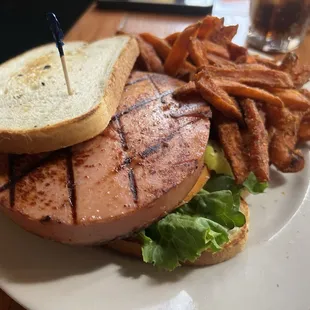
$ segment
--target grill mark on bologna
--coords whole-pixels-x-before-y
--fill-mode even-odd
[[[125,88],[127,86],[134,85],[138,83],[143,81],[148,80],[148,77],[142,77],[144,78],[139,78],[136,80],[128,82],[125,84]]]
[[[158,96],[160,93],[160,91],[158,87],[154,81],[151,74],[149,75],[148,76],[149,80],[157,92]]]
[[[118,117],[120,120],[120,117],[127,114],[131,112],[147,105],[147,104],[159,99],[172,93],[173,91],[172,89],[161,94],[148,99],[137,103],[126,109],[115,114],[112,118],[112,120],[116,120]]]
[[[145,159],[147,157],[155,153],[161,149],[161,148],[166,146],[165,144],[171,140],[178,134],[180,134],[180,130],[187,126],[195,123],[199,121],[199,119],[192,121],[187,123],[182,126],[179,127],[174,131],[164,138],[163,138],[157,143],[147,148],[139,154],[141,158]]]
[[[122,126],[120,122],[120,118],[118,117],[117,116],[114,120],[116,125],[118,134],[119,134],[121,145],[124,151],[127,151],[128,149],[127,141],[126,140],[125,133]]]
[[[16,189],[15,188],[16,183],[20,180],[25,177],[33,171],[37,169],[39,167],[47,163],[53,159],[58,156],[58,152],[54,152],[40,160],[38,162],[21,173],[20,175],[16,176],[14,170],[14,166],[13,161],[15,161],[15,156],[17,155],[11,155],[13,154],[8,155],[8,159],[9,171],[8,170],[9,181],[5,184],[0,187],[0,192],[2,192],[8,189],[10,189],[10,193],[12,188]],[[14,192],[15,193],[15,189]],[[14,195],[15,198],[15,194]]]
[[[118,171],[125,167],[129,167],[130,163],[131,163],[131,159],[127,156],[128,147],[124,130],[119,117],[116,117],[114,120],[120,139],[122,148],[126,155],[126,159],[125,160],[120,167],[119,167],[115,170]],[[130,190],[133,196],[133,199],[135,203],[138,201],[138,193],[136,181],[133,169],[129,168],[128,177]]]
[[[181,127],[177,129],[178,130],[172,133],[166,137],[161,140],[161,141],[154,145],[149,147],[143,151],[139,154],[142,159],[144,159],[160,150],[164,145],[166,143],[172,139],[172,138],[178,134]]]
[[[13,208],[14,208],[15,200],[15,188],[16,182],[14,182],[15,179],[14,166],[15,159],[15,155],[11,154],[9,154],[8,157],[8,170],[9,184],[11,181],[11,185],[9,188],[9,195],[10,207]]]
[[[72,212],[73,223],[76,224],[77,222],[76,200],[76,190],[75,186],[74,175],[72,159],[72,150],[73,149],[69,148],[66,151],[66,161],[67,175],[67,179],[68,197]]]
[[[168,142],[174,138],[177,134],[180,134],[180,130],[185,127],[191,124],[193,124],[199,121],[201,119],[197,119],[197,120],[189,122],[179,127],[174,131],[167,136],[163,138],[158,142],[148,147],[143,151],[138,154],[138,156],[142,159],[144,159],[153,154],[159,151],[162,147],[166,147]],[[131,166],[132,169],[139,161],[140,160],[135,160],[136,156],[132,156],[134,157],[126,157],[124,161],[116,168],[116,172],[121,170],[125,167]]]
[[[132,168],[130,168],[128,174],[130,186],[130,189],[133,195],[134,202],[137,202],[138,200],[137,186],[135,177],[134,172]]]

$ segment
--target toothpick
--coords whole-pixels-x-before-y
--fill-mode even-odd
[[[70,84],[69,76],[68,74],[65,57],[63,49],[63,45],[64,45],[63,41],[62,41],[64,37],[63,33],[60,27],[60,24],[55,14],[50,12],[48,13],[47,14],[47,19],[54,39],[56,43],[56,46],[58,49],[61,61],[65,79],[67,87],[68,94],[71,95],[73,94]]]
[[[60,58],[61,58],[62,67],[64,72],[65,79],[67,87],[68,94],[71,95],[73,94],[71,87],[69,78],[67,69],[66,64],[65,56],[61,56]]]

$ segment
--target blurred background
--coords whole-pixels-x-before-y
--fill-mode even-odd
[[[0,63],[22,52],[38,45],[53,41],[52,39],[51,33],[47,25],[45,14],[49,11],[55,12],[61,24],[63,31],[67,32],[74,23],[85,10],[93,1],[91,0],[0,0],[0,15],[1,35]]]

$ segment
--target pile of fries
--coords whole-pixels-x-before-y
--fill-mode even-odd
[[[247,49],[231,42],[237,31],[239,26],[224,26],[224,19],[208,16],[201,21],[187,27],[183,32],[174,33],[163,39],[157,37],[149,33],[143,33],[136,36],[140,47],[140,61],[148,71],[167,74],[184,80],[188,83],[174,91],[174,96],[179,99],[195,95],[203,97],[212,110],[212,129],[216,134],[231,165],[236,181],[241,184],[252,170],[260,182],[269,181],[269,165],[273,164],[277,169],[283,172],[297,172],[304,168],[304,158],[302,152],[296,148],[297,143],[310,140],[310,92],[301,88],[310,78],[310,66],[299,66],[297,56],[292,53],[286,55],[281,64],[256,56],[249,55]]]

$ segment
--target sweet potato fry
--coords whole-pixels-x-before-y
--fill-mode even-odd
[[[216,79],[214,81],[217,86],[222,88],[224,90],[230,95],[238,97],[250,98],[264,102],[268,104],[274,105],[279,107],[283,107],[283,103],[280,98],[262,89],[248,86],[240,83],[222,79]]]
[[[174,98],[179,98],[191,95],[195,95],[195,94],[199,93],[197,89],[194,81],[190,81],[190,82],[183,85],[175,89],[173,93]]]
[[[285,132],[285,133],[295,137],[299,127],[302,119],[305,114],[304,112],[296,111],[291,111],[285,107],[281,109],[275,108],[277,107],[267,106],[266,113],[268,124],[273,126],[277,130]],[[292,140],[288,142],[291,148],[295,146],[297,138],[296,141]],[[275,110],[279,110],[276,113]]]
[[[247,166],[247,159],[244,153],[244,147],[242,137],[237,123],[233,122],[222,123],[222,124],[218,125],[218,133],[220,141],[227,159],[230,163],[237,184],[242,184],[248,176],[249,172]]]
[[[299,92],[303,95],[310,101],[310,91],[307,89],[300,89]]]
[[[266,129],[266,115],[264,109],[263,111],[263,106],[264,104],[260,102],[255,101],[256,105],[257,108],[261,118]]]
[[[298,57],[295,53],[291,52],[289,53],[287,53],[282,61],[281,65],[279,67],[280,70],[288,73],[294,72],[293,71],[296,66],[298,62]]]
[[[202,23],[197,36],[200,40],[208,39],[214,31],[219,31],[223,25],[223,19],[220,19],[216,17],[208,15],[202,21]]]
[[[235,61],[236,64],[253,64],[257,63],[255,57],[251,55],[245,55],[247,56],[242,56],[238,57]]]
[[[292,76],[295,87],[300,88],[310,80],[310,65],[305,65],[301,67],[293,71]]]
[[[224,26],[217,31],[214,31],[210,36],[210,40],[213,42],[223,46],[226,46],[228,42],[232,42],[231,41],[236,34],[238,29],[238,25],[233,25],[231,26]]]
[[[197,70],[197,68],[193,65],[187,61],[185,61],[182,65],[177,74],[177,77],[181,77],[187,75],[189,76],[189,80],[192,80],[192,78],[195,74]]]
[[[228,41],[232,41],[233,37],[234,38],[238,31],[239,25],[232,25],[228,26],[224,26],[221,30],[221,33],[223,37],[225,37]]]
[[[225,79],[233,81],[261,87],[267,86],[268,87],[287,88],[291,88],[294,86],[290,76],[286,73],[279,71],[270,69],[264,66],[257,64],[241,64],[234,68],[227,68],[211,66],[206,66],[204,70],[213,78],[220,78],[225,77]]]
[[[167,43],[170,44],[172,46],[176,40],[177,38],[180,34],[180,32],[176,32],[174,33],[173,33],[169,35],[165,38],[165,41],[169,42]]]
[[[236,59],[235,62],[241,64],[258,64],[263,65],[271,69],[275,70],[279,70],[279,66],[277,64],[274,60],[261,57],[258,55],[250,55],[246,54],[248,55],[241,56]]]
[[[303,115],[298,134],[299,141],[303,142],[308,141],[310,140],[310,110]],[[308,90],[300,90],[302,91],[306,91],[307,96],[309,96],[308,98],[310,98],[310,93]]]
[[[163,61],[165,61],[172,49],[170,45],[163,39],[161,39],[149,33],[143,33],[139,35],[148,43],[151,44],[159,56]],[[190,74],[194,74],[196,71],[196,67],[187,61],[184,61],[181,68],[179,72],[179,76],[184,76]]]
[[[188,47],[189,54],[192,61],[195,65],[199,67],[204,66],[208,64],[207,54],[208,54],[207,50],[204,45],[199,39],[195,38],[192,38]]]
[[[164,68],[162,63],[160,59],[157,55],[153,47],[142,39],[138,34],[136,37],[139,47],[140,51],[140,55],[139,58],[147,71],[153,72],[162,73],[164,72]]]
[[[184,63],[183,63],[179,72],[180,74],[182,71],[185,72],[192,74],[195,74],[197,70],[197,68],[189,62],[188,61],[184,61]]]
[[[288,145],[288,141],[293,140],[293,137],[284,133],[284,132],[276,130],[272,138],[270,143],[269,150],[270,159],[277,169],[283,172],[291,173],[301,171],[304,167],[305,163],[303,155],[301,151],[294,148],[292,148]]]
[[[299,129],[298,134],[298,140],[301,142],[309,141],[310,139],[310,122],[306,122],[302,121],[302,122]]]
[[[163,39],[159,38],[154,35],[150,33],[141,33],[140,35],[144,41],[145,41],[151,45],[152,45],[155,50],[161,59],[164,60],[167,58],[171,50],[171,46]]]
[[[299,88],[301,87],[310,80],[310,65],[298,66],[298,56],[294,53],[288,53],[284,58],[282,61],[281,65],[279,66],[279,70],[289,73],[292,77],[295,87]]]
[[[310,124],[310,111],[309,111],[305,113],[303,117],[302,122],[309,122]]]
[[[268,143],[268,135],[261,117],[254,101],[250,99],[245,99],[240,103],[244,113],[245,120],[248,130],[247,148],[249,156],[249,170],[255,174],[259,181],[264,182],[269,180],[269,166]]]
[[[276,61],[269,59],[261,57],[257,55],[253,55],[255,56],[251,56],[255,59],[256,63],[263,65],[271,69],[278,70],[279,70],[279,66],[277,65]]]
[[[276,106],[268,105],[264,105],[263,107],[265,112],[267,125],[267,128],[272,127],[273,127],[278,130],[282,131],[286,131],[288,127],[295,128],[292,124],[296,124],[296,117],[293,112],[291,112],[288,108],[284,107],[280,108]],[[299,112],[295,114],[299,114],[302,112]],[[293,129],[289,129],[290,132]]]
[[[210,53],[207,53],[207,58],[210,64],[218,66],[226,67],[227,68],[231,67],[235,68],[236,67],[235,63],[231,61],[214,54]]]
[[[246,161],[248,166],[248,170],[251,171],[250,169],[249,162],[249,149],[250,141],[252,138],[248,129],[241,127],[243,128],[239,128],[241,135],[243,143],[244,148],[243,152],[245,157],[246,157]]]
[[[234,61],[240,57],[244,56],[246,57],[248,53],[247,49],[244,47],[238,45],[231,42],[228,42],[227,45],[227,49],[230,57],[231,58],[229,59]]]
[[[302,117],[304,113],[298,112],[292,112],[285,108],[280,109],[266,105],[267,110],[266,111],[267,118],[269,125],[275,127],[270,129],[273,133],[269,147],[269,152],[270,160],[276,167],[278,169],[283,172],[297,172],[303,169],[304,165],[304,158],[300,150],[295,149],[298,138],[298,133]]]
[[[307,97],[306,97],[301,93],[299,91],[292,89],[271,89],[273,88],[269,89],[268,90],[281,99],[285,106],[291,110],[300,110],[305,111],[309,109],[310,107],[310,102]]]
[[[200,26],[200,23],[196,23],[188,27],[179,35],[174,44],[165,62],[164,67],[166,73],[172,76],[176,76],[180,68],[186,59],[188,55],[188,46],[190,42],[190,39],[196,37]]]
[[[242,115],[237,103],[234,99],[230,97],[225,91],[215,84],[209,76],[204,72],[202,71],[195,75],[195,82],[196,86],[200,93],[203,98],[226,116],[230,118],[242,121]]]
[[[187,61],[186,60],[180,68],[176,76],[178,78],[185,81],[186,82],[191,81],[195,75],[197,71],[197,68],[193,65]]]
[[[227,49],[222,46],[208,40],[203,40],[205,41],[202,41],[204,45],[208,52],[219,56],[228,60],[230,56],[228,51],[227,50]]]

